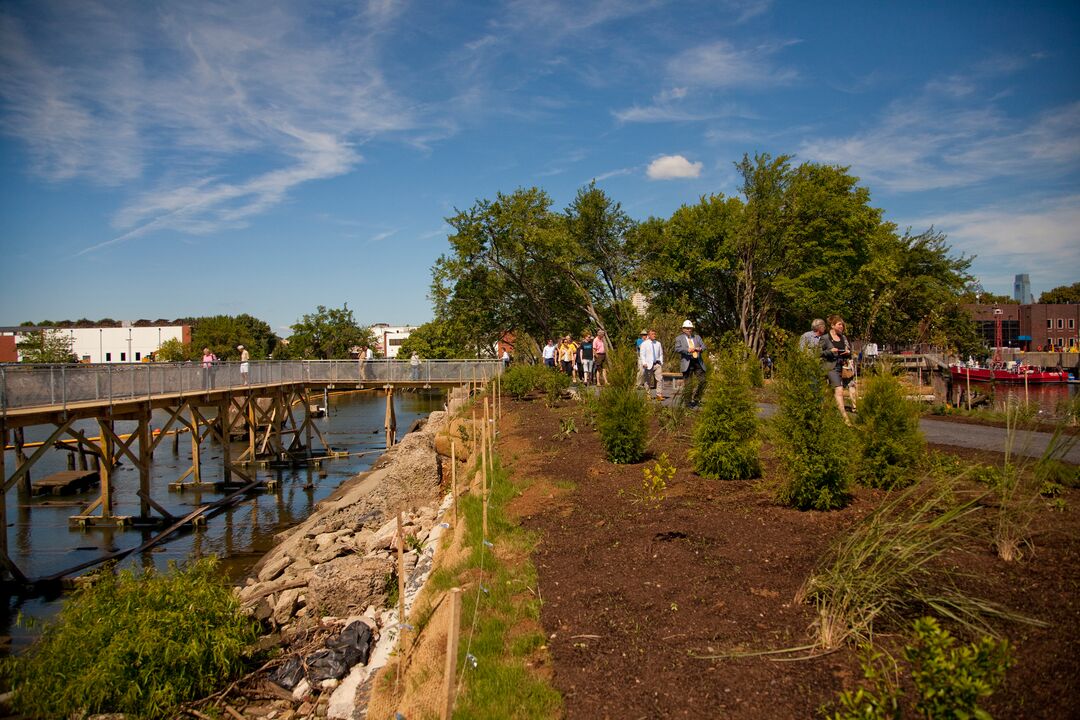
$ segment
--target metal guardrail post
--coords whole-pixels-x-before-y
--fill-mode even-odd
[[[112,365],[108,365],[108,390],[107,397],[111,405],[113,402],[113,376]]]
[[[4,419],[6,419],[7,409],[7,385],[6,368],[0,366],[0,411],[2,411]]]
[[[65,411],[67,410],[67,393],[66,370],[66,366],[61,366],[62,400],[62,406]]]
[[[49,368],[49,380],[50,400],[50,404],[55,405],[56,403],[55,380],[55,367],[50,365]]]

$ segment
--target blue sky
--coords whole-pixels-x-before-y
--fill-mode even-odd
[[[592,178],[634,217],[663,216],[707,193],[736,191],[732,161],[758,151],[850,166],[891,220],[919,231],[935,224],[958,252],[978,255],[973,268],[987,290],[1010,295],[1014,273],[1029,272],[1035,293],[1080,279],[1080,3],[952,2],[809,3],[738,0],[659,2],[637,0],[462,2],[200,2],[7,0],[0,5],[0,325],[47,318],[132,319],[247,312],[282,331],[317,305],[349,306],[363,322],[419,323],[430,319],[429,268],[447,248],[444,218],[498,192],[539,185],[561,210]]]

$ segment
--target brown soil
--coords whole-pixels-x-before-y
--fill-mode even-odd
[[[606,462],[597,437],[572,402],[552,410],[538,401],[507,404],[499,451],[516,479],[528,478],[533,485],[510,506],[521,522],[541,535],[535,560],[544,604],[541,619],[549,639],[553,684],[564,696],[566,718],[799,718],[815,716],[843,690],[857,687],[861,676],[858,651],[850,647],[808,660],[781,662],[764,656],[706,660],[701,656],[796,647],[812,643],[813,608],[793,601],[797,591],[831,541],[875,508],[883,493],[859,489],[850,507],[831,513],[800,512],[776,505],[772,497],[780,476],[773,460],[765,458],[765,479],[751,482],[709,481],[692,474],[687,458],[688,440],[657,432],[650,447],[667,453],[678,470],[664,501],[655,509],[636,504],[628,492],[641,486],[643,464],[619,466]],[[957,569],[973,573],[966,583],[985,596],[1050,623],[1047,629],[1012,624],[1001,627],[1014,645],[1017,663],[986,707],[997,718],[1073,717],[1080,692],[1080,573],[1080,490],[1066,493],[1067,512],[1040,510],[1034,529],[1035,549],[1021,562],[1006,564],[987,551],[959,555]],[[579,432],[566,438],[559,433],[559,419],[573,414]]]

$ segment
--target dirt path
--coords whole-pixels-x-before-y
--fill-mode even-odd
[[[605,461],[597,438],[574,403],[552,410],[538,403],[510,403],[499,450],[513,473],[535,482],[511,507],[523,524],[541,535],[535,561],[543,600],[542,621],[549,638],[553,683],[564,696],[566,718],[812,718],[843,689],[853,689],[861,676],[856,650],[849,648],[810,661],[778,663],[764,656],[708,660],[701,656],[799,646],[809,642],[814,610],[793,601],[796,592],[832,540],[874,509],[882,494],[860,489],[848,509],[830,513],[802,513],[776,505],[769,484],[777,479],[774,463],[767,457],[765,482],[706,481],[689,472],[686,441],[657,434],[652,447],[663,448],[678,469],[664,500],[654,508],[635,502],[631,491],[641,486],[643,464],[617,467]],[[1028,562],[1005,565],[986,552],[965,561],[974,588],[1008,605],[1051,621],[1051,630],[1011,626],[1005,630],[1017,648],[1018,663],[989,707],[995,717],[1069,717],[1080,683],[1073,671],[1080,659],[1080,517],[1080,492],[1068,491],[1069,513],[1042,512],[1037,529],[1037,554]],[[579,433],[561,435],[559,419],[575,415]]]

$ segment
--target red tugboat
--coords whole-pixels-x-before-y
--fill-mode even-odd
[[[994,358],[989,368],[973,367],[959,364],[951,365],[950,370],[953,379],[980,382],[997,382],[1026,384],[1068,383],[1068,373],[1063,370],[1047,371],[1021,364],[1008,368],[1001,358],[1000,349],[1003,343],[1001,317],[1003,313],[1000,308],[995,308],[995,339]]]

